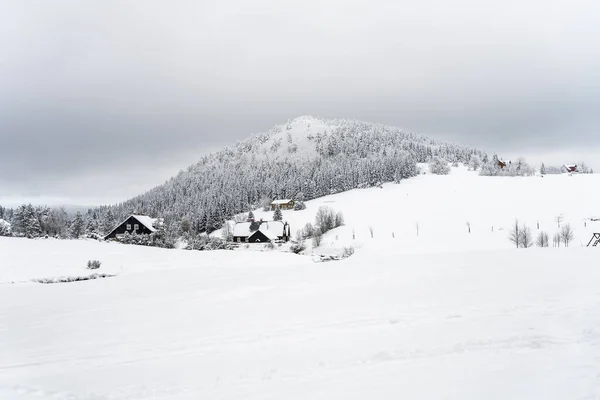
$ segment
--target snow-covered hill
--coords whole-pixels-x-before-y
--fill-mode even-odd
[[[475,149],[428,138],[397,128],[359,121],[341,120],[327,120],[305,116],[275,127],[266,133],[258,134],[216,153],[203,157],[199,162],[153,190],[110,208],[103,208],[94,212],[102,221],[95,224],[112,226],[133,212],[164,218],[168,231],[177,236],[183,219],[189,221],[194,232],[211,232],[221,227],[224,219],[240,212],[245,212],[260,204],[262,199],[291,198],[308,200],[361,187],[375,186],[383,182],[399,181],[415,176],[417,162],[426,162],[436,155],[451,161],[467,163],[474,154],[485,159],[485,153]]]
[[[450,176],[423,174],[397,184],[389,183],[376,188],[358,189],[321,198],[306,202],[306,211],[283,211],[283,219],[290,223],[293,232],[304,227],[306,223],[315,223],[315,215],[319,207],[326,206],[343,213],[346,225],[327,233],[320,247],[316,252],[325,253],[339,251],[348,246],[385,249],[394,247],[395,251],[408,253],[439,252],[510,248],[514,246],[508,239],[509,231],[516,220],[532,229],[534,237],[541,231],[547,232],[551,237],[567,223],[573,228],[575,237],[570,246],[587,245],[593,232],[600,232],[600,214],[597,190],[600,185],[600,174],[570,175],[569,174],[525,177],[486,177],[462,167],[452,169]],[[274,214],[257,209],[254,213],[257,219],[271,220]],[[562,215],[560,226],[555,219]],[[420,166],[426,171],[426,166]]]
[[[597,326],[600,319],[598,248],[583,246],[594,229],[600,176],[590,175],[531,177],[483,177],[463,169],[454,169],[449,176],[422,175],[400,183],[336,194],[308,202],[306,211],[284,211],[284,218],[297,227],[313,219],[318,206],[326,205],[344,213],[346,225],[328,233],[321,246],[330,252],[341,246],[356,246],[355,255],[337,262],[317,263],[311,257],[273,251],[194,251],[172,250],[90,241],[32,240],[0,237],[0,398],[10,400],[51,399],[282,399],[526,399],[595,399],[600,393],[600,337]],[[507,239],[509,225],[517,218],[537,232],[537,222],[552,235],[559,213],[576,233],[570,247],[515,249]],[[89,275],[94,272],[109,275],[105,279],[41,285],[31,279]],[[101,269],[90,271],[84,267],[90,258],[102,261]],[[256,216],[269,217],[271,213],[256,212]]]

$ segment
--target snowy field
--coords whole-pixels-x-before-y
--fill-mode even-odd
[[[311,257],[276,252],[238,251],[199,252],[158,249],[88,241],[32,240],[0,237],[0,399],[365,399],[600,399],[600,249],[584,247],[594,226],[586,219],[598,212],[598,176],[510,178],[484,178],[456,169],[451,177],[423,176],[393,186],[348,192],[309,202],[306,211],[283,213],[293,225],[312,220],[319,205],[326,204],[344,213],[347,225],[327,234],[325,248],[355,244],[357,251],[352,257],[337,262],[315,263]],[[517,216],[537,233],[536,222],[553,234],[555,215],[561,213],[574,226],[575,239],[569,248],[512,249],[506,230]],[[48,284],[34,283],[32,279],[90,275],[84,264],[92,258],[103,262],[98,272],[116,276],[80,282]],[[472,222],[472,234],[466,232],[465,220]],[[418,238],[414,231],[416,220],[421,227]],[[374,238],[370,239],[369,226],[373,226]]]

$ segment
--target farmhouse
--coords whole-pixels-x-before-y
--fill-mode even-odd
[[[294,200],[290,199],[282,199],[280,200],[274,200],[271,204],[271,211],[275,211],[278,205],[281,210],[293,210],[295,205],[295,204]]]
[[[156,232],[156,226],[159,220],[143,215],[133,214],[127,218],[104,237],[105,240],[118,238],[126,233],[146,234],[150,234]]]
[[[569,174],[570,173],[578,172],[577,165],[575,164],[566,164],[562,166],[566,169],[566,170]]]
[[[239,243],[265,243],[279,240],[287,242],[290,238],[290,227],[287,222],[277,221],[264,221],[250,221],[237,223],[234,228],[233,241]]]

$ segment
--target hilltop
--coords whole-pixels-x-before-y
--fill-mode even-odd
[[[277,126],[267,132],[258,134],[216,153],[206,156],[162,185],[116,206],[96,210],[100,218],[116,222],[133,211],[164,218],[169,231],[178,232],[182,219],[189,221],[194,232],[211,232],[221,227],[223,221],[237,213],[255,208],[263,201],[279,197],[308,200],[353,189],[377,186],[385,182],[397,182],[417,175],[417,163],[427,162],[437,155],[451,162],[467,163],[474,154],[483,159],[488,157],[479,150],[429,138],[397,128],[354,120],[332,120],[303,116]]]

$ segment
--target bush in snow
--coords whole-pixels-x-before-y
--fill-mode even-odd
[[[234,248],[234,245],[231,243],[223,240],[219,238],[206,235],[197,235],[199,236],[194,236],[189,239],[187,244],[184,249],[187,250],[198,250],[202,251],[215,250],[230,250]]]
[[[444,159],[440,157],[433,157],[429,165],[429,169],[432,174],[442,175],[446,175],[449,174],[450,170],[450,166],[449,166],[447,161]]]
[[[306,209],[306,206],[303,201],[296,201],[293,209],[297,211]]]
[[[160,229],[150,235],[146,234],[138,234],[136,233],[130,234],[127,232],[119,238],[119,242],[126,244],[130,244],[146,246],[165,248],[174,248],[175,244],[174,240],[168,237],[165,231]]]
[[[354,254],[355,250],[354,247],[350,246],[351,247],[344,247],[342,255],[345,258],[349,257]]]
[[[305,250],[306,248],[305,242],[303,241],[304,240],[300,241],[291,245],[290,248],[290,249],[294,254],[298,254]]]
[[[89,260],[87,264],[87,269],[96,269],[100,268],[101,264],[101,262],[97,260]]]

